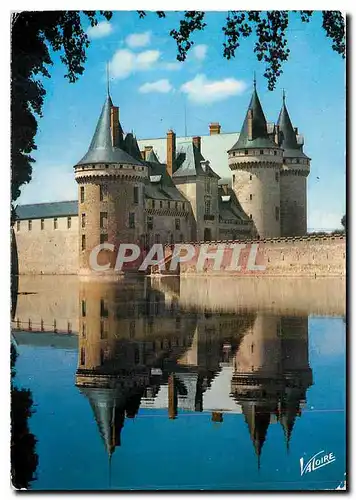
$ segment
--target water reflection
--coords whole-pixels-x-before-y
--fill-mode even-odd
[[[210,411],[214,422],[222,423],[224,411],[243,412],[259,464],[269,424],[280,422],[285,434],[286,446],[289,447],[296,417],[301,415],[301,409],[306,400],[306,391],[313,381],[308,356],[308,316],[284,316],[260,312],[215,312],[211,310],[186,312],[179,304],[179,282],[152,283],[148,280],[138,282],[122,282],[114,285],[106,283],[81,283],[79,294],[78,368],[76,374],[76,385],[89,401],[107,452],[110,457],[119,443],[126,418],[135,418],[140,408],[166,408],[167,418],[174,419],[179,416],[178,410],[187,410],[195,412]]]
[[[82,282],[73,277],[35,277],[20,277],[18,301],[13,321],[14,338],[20,347],[28,347],[29,374],[37,377],[34,394],[38,409],[33,419],[37,419],[40,464],[49,463],[46,473],[41,468],[35,488],[56,486],[112,488],[107,480],[108,462],[99,459],[90,479],[68,464],[68,470],[62,477],[47,454],[49,434],[42,435],[43,425],[50,426],[52,436],[63,427],[55,416],[59,410],[46,391],[47,383],[54,384],[64,406],[69,395],[71,403],[60,410],[67,416],[71,404],[77,405],[72,419],[67,422],[63,436],[63,455],[71,448],[75,464],[82,463],[84,469],[91,467],[85,456],[92,451],[99,458],[101,453],[107,455],[118,489],[144,488],[154,476],[158,489],[171,484],[169,474],[155,472],[141,457],[145,455],[141,441],[155,447],[156,459],[164,470],[166,463],[160,461],[168,440],[176,451],[176,461],[169,466],[182,467],[182,485],[199,486],[217,480],[216,489],[233,476],[231,490],[237,481],[232,470],[236,464],[250,489],[260,481],[300,481],[299,460],[302,455],[311,456],[327,445],[338,454],[338,467],[343,468],[344,438],[342,434],[343,399],[339,394],[344,390],[341,365],[332,365],[330,350],[334,351],[337,342],[340,361],[344,353],[343,330],[335,337],[334,326],[339,319],[327,319],[320,332],[313,332],[313,314],[345,316],[345,280],[305,280],[303,284],[279,279],[266,281],[257,280],[183,279],[124,279],[116,283]],[[205,459],[195,477],[189,475],[195,460],[195,446]],[[83,424],[79,439],[73,430],[79,419]],[[317,342],[323,346],[316,358],[311,347]],[[139,474],[130,476],[129,467],[141,467]],[[67,377],[66,385],[59,381],[59,369]],[[215,427],[219,428],[221,442],[216,438]],[[85,439],[85,452],[77,440]],[[40,361],[40,368],[36,367],[31,356]],[[332,381],[328,380],[330,369],[335,371]],[[314,405],[324,411],[310,411]],[[325,437],[328,427],[335,431]],[[341,444],[331,440],[337,435]],[[237,454],[234,440],[239,443]],[[278,466],[270,465],[279,459]],[[119,473],[123,466],[126,474]]]

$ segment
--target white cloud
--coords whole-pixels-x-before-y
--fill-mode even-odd
[[[162,66],[162,68],[167,70],[170,71],[177,71],[183,68],[183,63],[181,62],[176,61],[176,62],[163,63]]]
[[[160,51],[156,50],[149,50],[136,54],[128,49],[119,49],[114,55],[110,63],[110,76],[114,79],[122,79],[126,78],[136,71],[143,71],[151,69],[158,60],[160,56]]]
[[[181,86],[181,91],[187,94],[190,101],[200,104],[207,104],[223,100],[231,96],[243,93],[247,86],[245,82],[241,80],[237,80],[233,78],[228,78],[221,80],[208,80],[204,74],[199,74],[192,80],[187,82]]]
[[[204,44],[194,46],[191,50],[191,54],[196,60],[203,61],[205,58],[207,54],[208,46]]]
[[[329,212],[326,210],[321,210],[317,209],[315,210],[311,209],[309,213],[308,220],[308,231],[332,230],[337,229],[342,229],[341,220],[344,212],[337,213],[333,212]]]
[[[131,48],[144,47],[150,44],[151,40],[151,31],[141,33],[131,34],[126,37],[126,44]]]
[[[150,93],[154,92],[163,93],[167,93],[171,91],[172,90],[172,86],[169,81],[168,79],[163,79],[153,82],[148,82],[144,84],[139,88],[139,92],[142,93]]]
[[[101,38],[105,37],[109,35],[113,32],[113,29],[112,24],[107,21],[100,21],[96,26],[88,28],[87,33],[88,34],[90,38],[94,39],[95,38]]]

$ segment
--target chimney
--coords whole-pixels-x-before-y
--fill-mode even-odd
[[[223,423],[223,413],[219,411],[213,411],[212,414],[212,418],[211,418],[213,422]]]
[[[221,184],[221,186],[220,186],[222,189],[224,193],[224,195],[228,195],[228,186],[229,188],[228,184]]]
[[[274,142],[278,145],[279,145],[279,125],[276,125],[275,128]]]
[[[145,146],[144,150],[145,160],[148,156],[148,153],[153,150],[153,146]]]
[[[201,151],[201,138],[200,136],[196,136],[194,137],[193,138],[193,143],[195,147],[199,150],[200,153]]]
[[[221,129],[221,125],[217,122],[214,122],[209,124],[209,129],[210,135],[220,134]]]
[[[112,145],[115,147],[119,147],[119,107],[113,106],[111,108],[110,120],[110,124],[112,141]]]
[[[175,382],[174,376],[172,373],[168,378],[168,413],[169,419],[175,419],[177,415],[177,409],[178,403],[177,390]]]
[[[298,127],[294,127],[294,131],[297,136],[298,134]]]
[[[253,113],[251,109],[249,109],[248,112],[247,116],[248,118],[248,140],[252,140],[253,138],[252,124],[253,118]]]
[[[171,130],[170,129],[167,133],[167,161],[166,159],[167,166],[167,170],[168,174],[172,177],[173,173],[173,164],[176,157],[176,134]]]

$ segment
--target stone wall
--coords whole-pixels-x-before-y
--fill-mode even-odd
[[[342,234],[338,236],[287,238],[278,238],[254,241],[226,242],[221,265],[214,271],[214,259],[206,259],[202,270],[197,269],[197,265],[201,244],[193,244],[196,249],[195,255],[190,261],[181,263],[180,268],[181,275],[190,274],[215,275],[222,276],[226,275],[267,276],[346,276],[346,238]],[[231,270],[231,263],[233,248],[237,244],[242,245],[238,263],[239,269]],[[210,242],[207,248],[208,252],[215,253],[218,249],[219,242]]]
[[[31,230],[29,230],[29,220],[20,220],[20,228],[18,231],[15,225],[15,234],[18,256],[18,262],[19,274],[54,274],[58,275],[63,274],[77,274],[78,270],[78,235],[79,233],[77,216],[71,216],[70,221],[70,228],[68,228],[68,217],[57,217],[57,227],[55,230],[55,218],[45,218],[43,228],[41,230],[41,219],[33,219],[31,223]]]

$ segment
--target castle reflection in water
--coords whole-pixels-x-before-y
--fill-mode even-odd
[[[136,417],[140,409],[163,409],[169,419],[180,418],[180,411],[209,412],[213,421],[223,425],[224,415],[228,412],[243,413],[259,465],[264,443],[268,437],[268,429],[271,424],[279,424],[284,428],[285,446],[289,448],[296,419],[301,416],[307,390],[313,383],[308,354],[308,314],[280,315],[276,311],[256,310],[249,308],[227,311],[222,308],[200,307],[180,301],[181,283],[170,278],[155,281],[146,278],[141,280],[123,280],[117,283],[77,282],[75,287],[78,320],[71,318],[70,323],[78,326],[78,363],[74,383],[89,402],[107,453],[111,456],[120,441],[126,419]],[[19,314],[24,316],[24,302],[15,315],[13,326],[24,330]],[[36,330],[32,320],[31,329]]]

